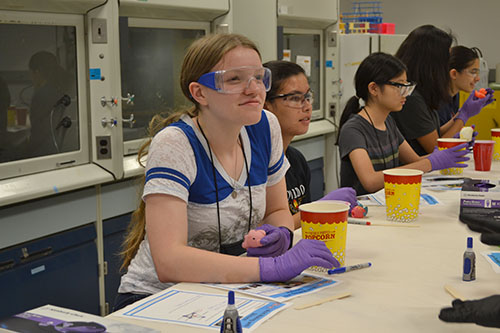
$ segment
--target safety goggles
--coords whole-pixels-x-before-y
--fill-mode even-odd
[[[476,78],[480,76],[480,70],[478,69],[474,69],[470,70],[464,70],[464,72],[473,78]]]
[[[221,70],[204,74],[199,78],[197,82],[220,93],[233,94],[240,93],[249,88],[252,82],[254,81],[257,87],[264,89],[267,93],[271,86],[271,72],[268,68],[260,67],[245,66],[226,70]]]
[[[303,108],[306,102],[307,102],[312,105],[314,101],[313,92],[310,90],[304,94],[298,93],[279,94],[268,98],[269,101],[276,99],[282,99],[284,104],[289,107],[294,108]]]
[[[386,81],[385,84],[394,86],[398,88],[399,88],[401,96],[406,97],[412,94],[416,86],[416,83],[412,82],[403,83],[390,81]]]

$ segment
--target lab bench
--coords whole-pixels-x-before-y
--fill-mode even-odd
[[[6,206],[0,208],[0,281],[0,317],[18,313],[47,303],[100,315],[107,314],[112,308],[120,281],[120,271],[121,259],[119,255],[121,244],[133,210],[137,207],[139,178],[132,178],[127,180],[99,185]]]

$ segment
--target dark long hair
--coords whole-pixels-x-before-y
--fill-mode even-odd
[[[424,99],[427,106],[431,109],[438,109],[441,102],[449,100],[449,95],[450,77],[447,69],[449,64],[450,54],[450,48],[455,39],[453,35],[442,30],[432,25],[423,25],[413,30],[402,43],[395,55],[398,58],[408,67],[408,79],[417,83],[417,89]]]
[[[476,50],[463,46],[454,46],[450,51],[449,70],[455,69],[460,72],[470,66],[471,66],[474,61],[480,58]]]
[[[336,144],[338,144],[338,139],[340,136],[340,132],[342,127],[352,115],[358,113],[360,110],[359,98],[363,99],[367,105],[370,101],[370,95],[368,90],[368,86],[372,81],[378,84],[382,84],[400,75],[406,71],[406,66],[398,59],[392,55],[380,52],[373,53],[364,59],[359,66],[354,77],[354,83],[356,92],[356,96],[351,97],[346,104],[340,120]],[[380,89],[384,89],[382,85]]]
[[[297,64],[289,61],[280,60],[276,61],[270,61],[263,64],[263,66],[271,70],[272,84],[270,89],[266,95],[266,101],[269,101],[269,99],[277,94],[281,87],[284,82],[289,78],[293,76],[301,74],[305,75],[305,72],[303,68]]]

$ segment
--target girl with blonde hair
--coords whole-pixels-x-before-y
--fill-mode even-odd
[[[312,240],[300,240],[292,249],[293,221],[288,209],[284,176],[289,164],[284,156],[279,124],[275,116],[262,109],[271,81],[270,71],[262,66],[260,55],[254,43],[240,35],[228,34],[206,36],[194,42],[188,50],[182,66],[180,82],[184,95],[195,105],[189,111],[176,114],[164,120],[155,119],[153,123],[159,130],[141,152],[140,157],[148,150],[144,188],[141,205],[136,213],[126,242],[124,266],[128,270],[121,280],[115,310],[151,294],[161,291],[176,282],[211,282],[234,283],[264,281],[284,281],[294,277],[310,266],[330,267],[339,265],[323,242]],[[246,257],[238,257],[244,251],[241,246],[245,234],[256,227],[264,229],[267,235],[261,240],[262,247],[248,249]]]

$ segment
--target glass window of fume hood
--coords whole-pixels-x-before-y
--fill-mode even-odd
[[[7,162],[79,150],[80,146],[78,121],[77,84],[76,55],[76,28],[71,26],[57,26],[14,24],[0,24],[0,95],[0,162]]]
[[[321,34],[293,33],[289,33],[285,32],[283,35],[283,49],[291,50],[290,51],[291,56],[290,61],[301,64],[300,57],[298,62],[297,60],[297,56],[302,57],[310,57],[310,74],[306,69],[306,73],[309,74],[308,79],[310,87],[314,94],[313,110],[317,110],[320,109],[321,93],[321,86],[320,82],[321,78],[320,67],[321,60],[320,56],[321,52]]]
[[[179,80],[183,58],[188,47],[193,41],[205,35],[206,29],[142,27],[132,26],[128,23],[128,18],[120,17],[120,49],[122,97],[134,95],[133,102],[127,104],[126,100],[122,101],[123,131],[124,142],[144,138],[147,134],[147,126],[154,115],[161,112],[171,112],[185,105],[191,105],[181,91]],[[125,154],[136,153],[137,146],[125,150]],[[133,113],[134,122],[125,121],[131,118]]]

